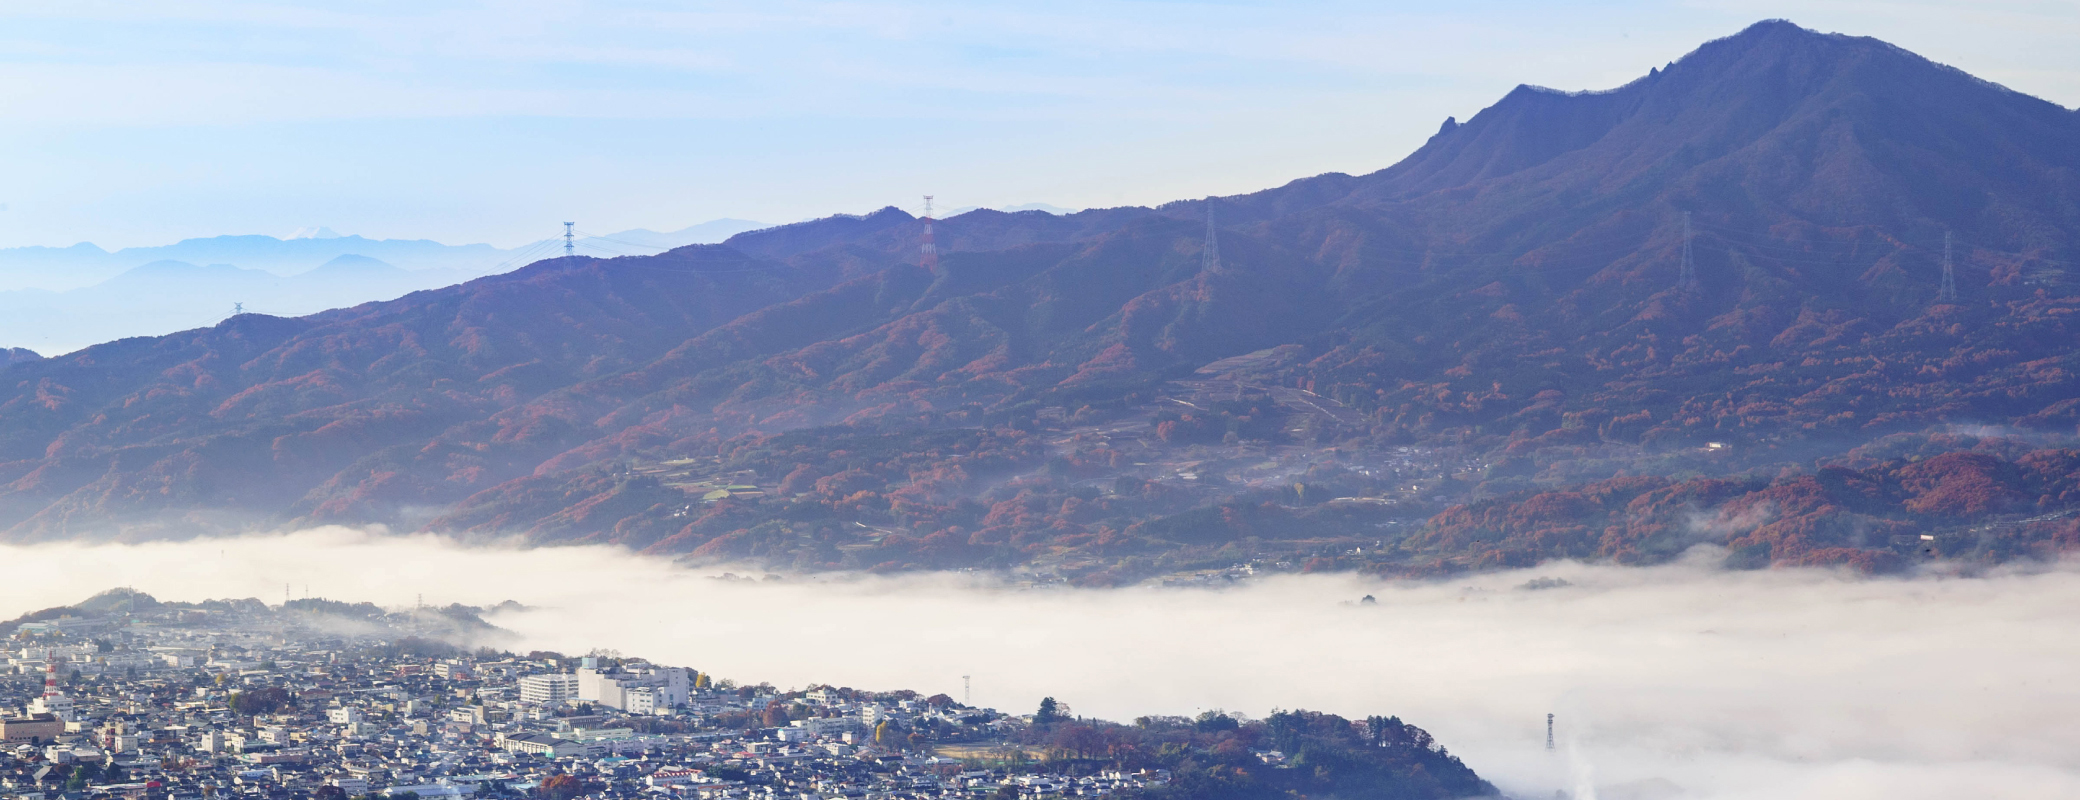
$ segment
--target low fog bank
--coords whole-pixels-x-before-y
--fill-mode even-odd
[[[474,548],[431,537],[386,537],[334,528],[270,537],[129,545],[52,545],[0,548],[11,578],[0,585],[0,619],[126,585],[170,601],[252,596],[276,603],[289,593],[392,605],[521,602],[531,608],[490,618],[520,636],[514,649],[615,649],[783,688],[818,683],[961,694],[961,675],[974,675],[974,702],[1023,711],[1051,694],[1080,714],[1116,719],[1219,708],[1260,716],[1275,708],[1314,708],[1348,715],[1395,714],[1428,729],[1478,771],[1515,795],[1632,798],[2080,796],[2080,692],[2068,678],[2080,655],[2080,563],[1977,577],[1863,578],[1821,570],[1717,571],[1710,555],[1654,569],[1560,564],[1437,582],[1382,582],[1346,576],[1283,576],[1228,590],[1009,590],[962,575],[736,580],[611,548]],[[1544,714],[1558,714],[1559,750],[1544,750]]]

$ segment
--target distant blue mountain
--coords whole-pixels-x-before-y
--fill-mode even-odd
[[[44,353],[63,353],[101,342],[213,325],[237,309],[280,316],[296,316],[443,287],[561,254],[561,239],[549,239],[506,250],[482,244],[452,246],[426,240],[373,240],[313,227],[288,240],[267,236],[224,236],[108,252],[88,243],[65,248],[31,247],[0,249],[0,349],[23,345]],[[740,220],[719,220],[667,233],[639,229],[577,239],[578,253],[589,256],[647,255],[690,244],[712,243],[763,224]]]
[[[985,209],[999,211],[1007,213],[1015,213],[1027,211],[1039,211],[1058,216],[1076,213],[1077,209],[1071,209],[1040,202],[1033,202],[1015,205],[993,206],[970,206],[958,208],[952,211],[943,213],[945,217],[949,218],[980,209]]]
[[[509,270],[541,257],[555,256],[560,239],[546,239],[506,250],[486,244],[449,245],[430,240],[370,239],[356,235],[340,236],[323,227],[304,229],[288,240],[264,235],[231,235],[191,239],[168,245],[125,248],[111,252],[86,242],[63,248],[36,246],[0,249],[0,290],[34,288],[58,291],[90,286],[141,266],[161,261],[228,265],[285,276],[307,272],[342,256],[357,256],[377,260],[404,270],[452,270],[477,276]],[[637,229],[579,239],[578,246],[586,255],[648,255],[678,246],[719,242],[739,232],[767,227],[761,223],[724,218],[666,233]]]

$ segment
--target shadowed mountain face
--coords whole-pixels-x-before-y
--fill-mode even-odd
[[[869,547],[867,566],[1017,561],[1044,552],[1146,554],[1204,545],[1150,526],[1247,495],[1248,486],[1165,501],[1147,464],[1113,454],[1111,491],[1083,497],[1071,479],[1100,473],[1097,443],[1127,436],[1178,448],[1218,417],[1204,442],[1348,454],[1390,447],[1453,448],[1476,466],[1418,492],[1424,498],[1492,495],[1614,476],[1606,452],[1667,453],[1731,440],[1748,470],[1893,433],[1969,421],[2069,432],[2080,419],[2071,319],[2080,302],[2062,279],[2080,228],[2080,116],[1877,42],[1764,22],[1613,91],[1575,95],[1523,86],[1390,168],[1367,176],[1323,175],[1252,195],[1062,215],[976,211],[936,223],[941,270],[916,267],[922,223],[897,209],[773,228],[647,258],[548,260],[508,275],[304,318],[237,317],[211,329],[120,342],[0,371],[0,530],[19,540],[82,535],[154,536],[263,521],[368,521],[745,557],[786,555],[813,567]],[[1233,386],[1234,410],[1176,396],[1182,377]],[[697,462],[734,473],[663,479],[628,464]],[[964,498],[1010,479],[1029,516]],[[1456,558],[1484,545],[1471,535],[1408,539],[1458,548],[1407,556]],[[1956,299],[1939,298],[1948,236]],[[870,544],[842,540],[850,524],[881,531]],[[1203,258],[1210,202],[1220,258]]]

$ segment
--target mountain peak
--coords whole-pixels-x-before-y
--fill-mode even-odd
[[[397,267],[381,260],[356,254],[343,254],[328,261],[306,274],[348,275],[376,273],[386,273],[401,271]]]

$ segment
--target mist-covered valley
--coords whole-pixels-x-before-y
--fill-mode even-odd
[[[1250,580],[1228,588],[1018,589],[981,574],[795,575],[679,563],[610,546],[534,548],[462,545],[448,539],[327,527],[283,534],[169,543],[11,546],[0,552],[11,578],[0,590],[0,616],[73,602],[98,589],[123,585],[166,599],[322,597],[392,606],[523,603],[486,619],[512,633],[505,649],[615,650],[783,688],[824,684],[956,694],[972,675],[975,703],[1018,711],[1052,695],[1080,714],[1120,720],[1217,708],[1258,717],[1282,707],[1399,716],[1432,731],[1445,746],[1511,795],[1634,798],[2069,796],[2080,789],[2080,695],[2066,678],[2080,646],[2070,608],[2080,600],[2080,563],[1962,575],[1938,567],[1882,578],[1829,569],[1724,570],[1708,548],[1665,566],[1635,568],[1562,563],[1448,579],[1385,581],[1348,575],[1294,575]],[[1545,751],[1544,714],[1556,714],[1557,750]]]
[[[1319,174],[1247,193],[1070,212],[976,210],[942,219],[893,206],[774,227],[732,222],[696,240],[539,240],[476,270],[489,248],[396,242],[389,262],[333,239],[246,241],[276,255],[221,269],[208,241],[140,266],[93,248],[0,254],[50,282],[0,295],[0,345],[10,336],[169,334],[109,341],[55,357],[0,351],[0,618],[50,608],[117,586],[177,601],[254,597],[239,610],[299,599],[484,609],[468,646],[638,655],[746,684],[912,689],[1022,713],[1053,697],[1075,714],[1119,720],[1220,710],[1256,718],[1295,708],[1407,719],[1515,798],[2080,797],[2080,618],[2080,289],[2064,278],[2080,236],[2080,115],[1884,43],[1768,20],[1602,92],[1517,87],[1384,170]],[[545,725],[563,711],[551,698],[523,710]],[[463,268],[500,274],[435,288]],[[1275,763],[1229,747],[1246,767]]]

